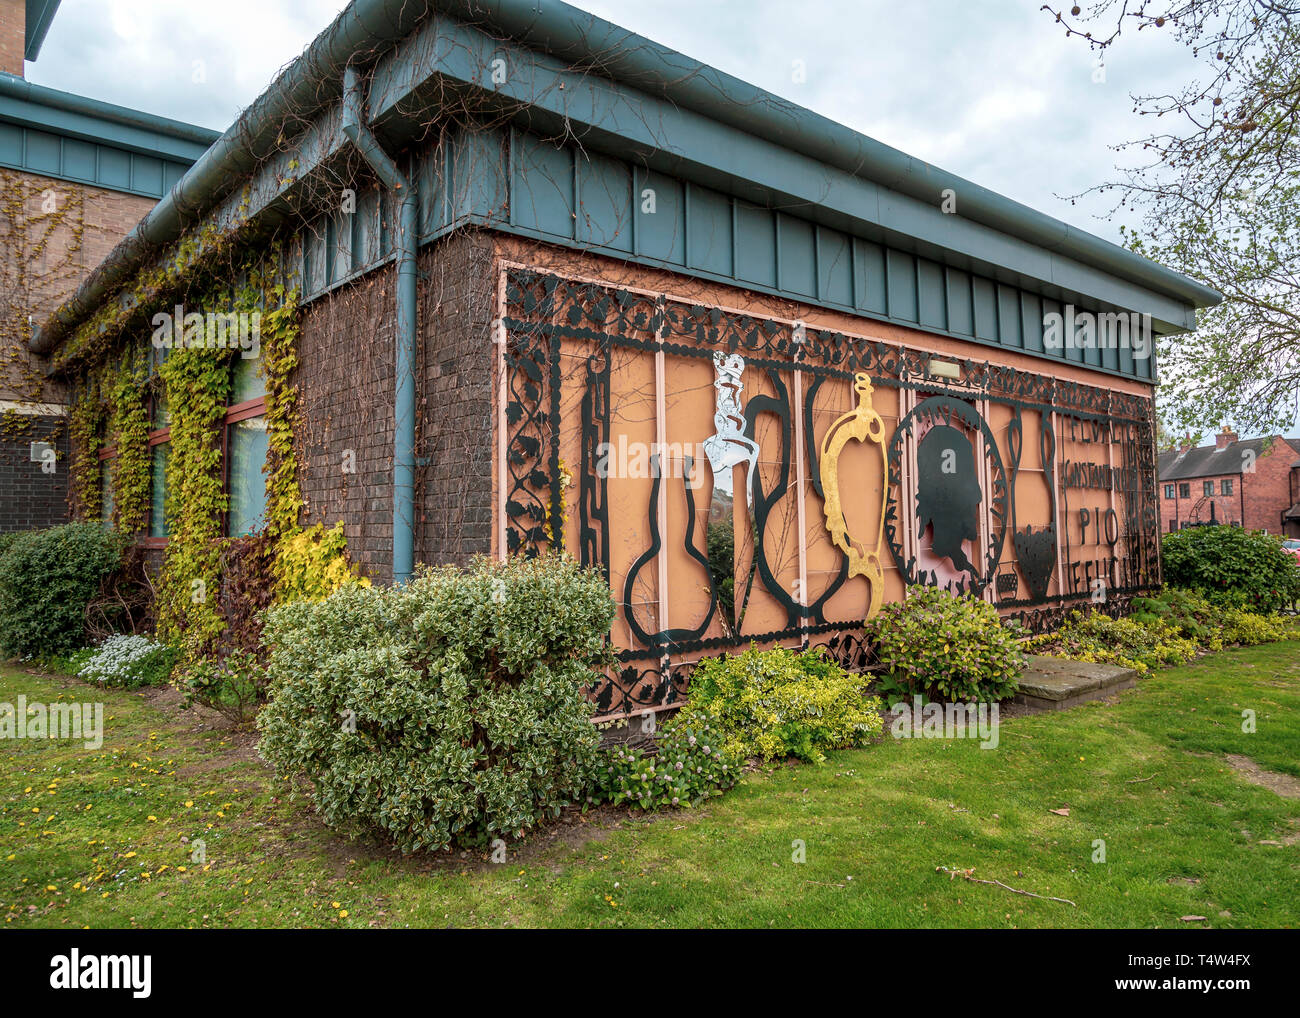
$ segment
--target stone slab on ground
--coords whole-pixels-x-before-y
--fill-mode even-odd
[[[1120,666],[1077,661],[1045,656],[1031,655],[1026,658],[1026,668],[1013,701],[1034,710],[1061,710],[1092,700],[1100,699],[1135,686],[1138,673],[1133,669]]]

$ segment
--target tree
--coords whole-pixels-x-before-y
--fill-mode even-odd
[[[1099,51],[1117,45],[1126,31],[1171,31],[1206,71],[1175,94],[1132,96],[1137,114],[1162,121],[1161,128],[1117,147],[1138,157],[1138,164],[1121,168],[1120,178],[1091,190],[1119,193],[1112,215],[1131,208],[1141,214],[1140,228],[1120,227],[1124,242],[1134,251],[1205,282],[1225,295],[1223,303],[1200,314],[1196,334],[1163,341],[1160,410],[1170,431],[1204,431],[1230,418],[1242,432],[1268,434],[1294,426],[1300,407],[1300,0],[1105,0],[1086,10],[1045,7],[1068,32]]]

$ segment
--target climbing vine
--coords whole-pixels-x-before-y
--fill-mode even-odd
[[[82,519],[95,519],[100,515],[101,505],[100,473],[98,452],[101,434],[106,422],[105,404],[101,396],[100,373],[88,374],[77,384],[69,414],[69,429],[71,449],[70,482],[70,494],[75,514]]]
[[[224,626],[217,605],[220,564],[221,519],[228,503],[221,477],[221,426],[230,386],[228,360],[202,348],[174,349],[159,368],[171,411],[171,452],[167,464],[165,510],[169,536],[158,593],[157,611],[159,636],[181,648],[183,663],[193,663],[210,655]]]
[[[296,391],[289,381],[299,362],[298,353],[300,322],[296,290],[286,291],[282,283],[277,282],[268,288],[261,323],[261,369],[265,385],[266,424],[268,436],[266,534],[281,542],[297,532],[303,503],[293,445],[294,423],[297,405]]]
[[[113,471],[113,525],[120,534],[128,536],[143,530],[147,522],[150,503],[151,479],[148,439],[149,424],[144,391],[147,375],[129,354],[114,375],[110,397],[112,412],[110,434],[116,445],[117,454]]]

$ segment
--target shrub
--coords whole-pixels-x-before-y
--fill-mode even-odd
[[[77,671],[79,678],[106,686],[135,689],[145,686],[166,685],[177,659],[177,651],[166,644],[157,642],[142,635],[119,635],[109,637],[83,659]]]
[[[1278,537],[1237,527],[1219,525],[1190,528],[1163,534],[1161,540],[1164,575],[1168,585],[1194,588],[1215,604],[1233,607],[1246,607],[1265,612],[1278,611],[1300,600],[1300,568],[1293,557],[1284,550]]]
[[[1197,591],[1170,587],[1157,594],[1134,597],[1131,602],[1132,610],[1131,618],[1140,624],[1149,625],[1158,621],[1163,622],[1183,636],[1194,640],[1209,649],[1216,650],[1222,648],[1218,621],[1222,616],[1222,610],[1213,605]]]
[[[1025,647],[1032,652],[1090,662],[1114,664],[1132,668],[1144,675],[1161,666],[1181,664],[1194,659],[1199,649],[1197,640],[1180,635],[1177,628],[1157,618],[1145,623],[1132,618],[1113,618],[1096,611],[1085,613],[1075,610],[1056,632],[1030,638]]]
[[[269,649],[269,701],[259,714],[260,752],[284,777],[305,777],[318,810],[329,824],[348,833],[372,832],[388,837],[404,851],[481,844],[494,837],[515,835],[581,797],[599,737],[583,687],[594,680],[593,669],[610,663],[606,639],[615,614],[606,581],[597,570],[581,570],[569,559],[550,556],[532,560],[477,561],[468,572],[449,567],[425,571],[400,589],[346,585],[323,601],[280,605],[269,610],[262,638]]]
[[[970,595],[955,597],[933,587],[912,586],[905,601],[885,604],[878,615],[866,624],[866,634],[877,642],[879,661],[890,674],[882,686],[897,699],[915,695],[951,702],[999,701],[1015,694],[1025,659],[1017,643],[1018,634],[1002,621],[993,605]]]
[[[689,723],[674,725],[658,739],[653,753],[638,747],[618,747],[600,750],[592,759],[592,765],[586,780],[589,802],[630,803],[645,810],[667,807],[685,807],[721,794],[736,783],[740,761],[723,750],[723,734],[701,717]]]
[[[201,660],[190,666],[181,676],[177,684],[182,693],[182,706],[188,709],[198,702],[219,713],[235,724],[241,724],[251,719],[256,706],[263,697],[268,684],[267,672],[253,652],[241,649],[233,649],[221,657]]]
[[[122,552],[118,539],[97,523],[76,523],[18,535],[0,558],[0,655],[23,657],[65,655],[86,644],[85,616],[87,606],[98,593],[103,580],[119,568]]]
[[[1290,639],[1300,639],[1300,633],[1291,620],[1275,614],[1265,615],[1228,607],[1220,613],[1220,643],[1247,646]]]
[[[866,695],[867,677],[848,673],[817,648],[799,652],[783,648],[760,650],[753,646],[741,654],[701,660],[692,672],[688,705],[664,726],[667,733],[715,727],[721,737],[721,747],[727,758],[759,757],[766,760],[789,756],[820,764],[824,759],[824,750],[863,745],[882,731],[879,699]]]

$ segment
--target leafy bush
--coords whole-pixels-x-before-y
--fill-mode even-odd
[[[618,747],[600,750],[594,757],[587,779],[588,801],[618,804],[627,802],[646,810],[668,807],[685,807],[721,794],[736,783],[740,761],[724,751],[722,733],[699,717],[690,723],[674,725],[656,741],[656,753],[637,747]]]
[[[1194,640],[1211,650],[1221,649],[1221,644],[1218,620],[1222,617],[1222,610],[1211,604],[1203,595],[1193,590],[1169,587],[1157,594],[1133,597],[1131,619],[1146,626],[1160,620],[1183,636]]]
[[[268,683],[266,670],[252,651],[235,649],[218,658],[200,660],[191,666],[181,675],[177,684],[183,694],[182,705],[186,709],[198,702],[216,711],[234,723],[239,724],[251,719],[256,705],[264,696]]]
[[[1215,604],[1233,607],[1246,607],[1265,612],[1278,611],[1300,600],[1300,569],[1295,558],[1284,550],[1278,537],[1237,527],[1219,525],[1190,528],[1163,534],[1161,539],[1164,574],[1167,585],[1196,589]]]
[[[916,695],[949,702],[1001,701],[1015,693],[1025,660],[1017,642],[1018,634],[1006,625],[990,603],[969,595],[956,597],[934,587],[912,586],[905,601],[885,604],[878,615],[866,624],[866,633],[877,643],[879,659],[890,675],[882,685],[898,699]]]
[[[879,699],[866,695],[867,677],[848,673],[819,649],[797,652],[782,647],[762,651],[753,646],[741,654],[701,660],[692,672],[688,704],[664,726],[668,733],[716,728],[721,737],[721,748],[726,757],[741,759],[756,756],[766,760],[789,756],[820,764],[824,759],[824,750],[863,745],[883,730]]]
[[[119,635],[109,636],[81,662],[77,674],[80,678],[106,686],[129,689],[166,684],[178,657],[177,650],[164,643],[160,643],[140,635]]]
[[[1219,623],[1220,643],[1247,646],[1290,639],[1300,639],[1300,631],[1290,619],[1274,614],[1265,615],[1228,607],[1221,612]]]
[[[601,573],[580,569],[569,559],[550,556],[532,560],[477,561],[468,572],[449,567],[425,571],[400,589],[347,585],[322,601],[279,605],[268,612],[263,638],[269,650],[269,701],[259,714],[260,752],[283,776],[307,779],[317,808],[329,824],[348,833],[373,832],[389,837],[404,851],[482,844],[492,838],[516,835],[584,795],[583,783],[599,740],[583,688],[610,659],[606,644],[615,609]]]
[[[17,535],[0,558],[0,655],[26,657],[67,654],[86,644],[85,616],[87,606],[100,590],[101,582],[120,567],[122,548],[117,538],[97,523],[77,523]]]
[[[323,524],[316,524],[282,540],[278,546],[274,566],[276,578],[276,599],[281,602],[304,600],[319,601],[351,582],[368,586],[370,581],[359,576],[357,569],[347,558],[347,544],[341,521],[331,529],[326,530]]]
[[[1131,617],[1113,618],[1096,611],[1085,613],[1075,610],[1057,631],[1031,638],[1025,645],[1028,651],[1090,662],[1114,664],[1131,668],[1144,675],[1161,666],[1182,664],[1193,659],[1199,651],[1197,640],[1181,635],[1179,629],[1156,617],[1145,623]]]

